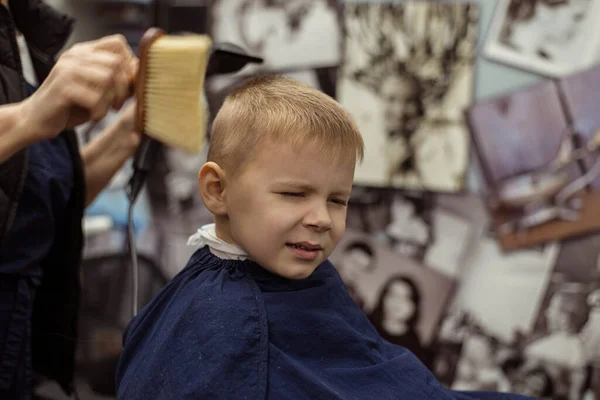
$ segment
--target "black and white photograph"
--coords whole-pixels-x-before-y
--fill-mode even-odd
[[[411,193],[394,190],[359,186],[354,186],[347,213],[347,227],[370,235],[378,241],[387,245],[396,252],[410,258],[419,263],[423,263],[431,247],[434,243],[434,233],[433,212],[435,197],[432,193],[419,192]]]
[[[347,214],[347,227],[370,235],[378,242],[386,245],[395,253],[411,259],[421,265],[434,269],[443,274],[456,278],[461,276],[466,258],[470,249],[472,241],[476,239],[483,228],[482,221],[485,210],[476,195],[444,195],[425,192],[415,192],[356,186],[351,197]]]
[[[460,286],[440,326],[437,339],[434,345],[436,355],[433,365],[433,371],[444,384],[456,390],[475,390],[514,391],[540,398],[546,398],[546,384],[538,391],[528,392],[510,378],[526,376],[513,371],[521,368],[519,342],[523,336],[532,334],[542,299],[548,286],[559,249],[558,245],[552,244],[537,248],[512,252],[508,254],[502,252],[489,231],[477,244],[467,265],[467,270],[461,280]],[[531,370],[531,380],[535,381],[538,377],[536,370]]]
[[[260,71],[279,71],[338,66],[341,60],[341,50],[340,2],[335,0],[213,0],[210,32],[214,42],[229,42],[243,48],[247,53],[264,58],[264,63],[259,66],[245,66],[243,73],[248,74]]]
[[[455,288],[455,280],[429,268],[424,267],[410,258],[393,252],[388,246],[373,239],[370,235],[348,229],[342,240],[330,258],[340,274],[353,298],[368,316],[381,335],[389,341],[403,346],[409,349],[427,365],[431,364],[432,356],[430,345],[435,336],[439,321]]]
[[[476,226],[476,237],[471,239],[463,259],[459,285],[439,326],[433,347],[435,355],[431,368],[443,384],[457,390],[519,391],[519,384],[509,379],[510,368],[516,368],[513,364],[515,355],[520,354],[517,345],[522,335],[530,335],[534,331],[537,316],[559,254],[560,248],[557,242],[508,253],[503,251],[497,240],[482,198],[476,195],[443,196],[439,202]],[[533,369],[523,382],[541,380],[539,372]],[[544,398],[545,384],[542,389],[530,392],[523,390],[519,393],[527,393],[538,398]]]
[[[343,11],[344,43],[344,56],[337,87],[337,99],[354,117],[365,139],[366,148],[364,161],[357,166],[355,181],[359,185],[438,192],[459,192],[464,190],[469,159],[469,140],[463,112],[473,102],[476,44],[478,36],[479,6],[472,3],[444,3],[424,1],[410,1],[399,4],[346,4]]]
[[[494,12],[494,16],[487,35],[484,50],[486,57],[499,62],[548,77],[560,77],[592,66],[600,57],[599,47],[600,39],[597,22],[600,15],[600,0],[500,0]]]
[[[470,266],[473,272],[464,276],[453,302],[442,322],[435,346],[434,372],[443,383],[457,390],[492,390],[519,393],[542,399],[565,400],[594,400],[600,398],[599,374],[600,314],[600,234],[565,240],[559,244],[546,245],[502,255],[498,252],[494,257],[492,247],[499,248],[491,241],[484,241],[487,250],[474,257]]]
[[[600,235],[595,234],[585,237],[564,241],[547,291],[543,299],[532,334],[524,336],[520,344],[524,361],[532,368],[543,369],[550,378],[553,388],[553,399],[561,400],[592,399],[600,399],[599,373],[600,351],[599,343],[600,339],[599,309],[600,291]]]

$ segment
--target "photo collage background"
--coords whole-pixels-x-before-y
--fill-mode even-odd
[[[249,65],[238,73],[210,78],[206,83],[206,98],[212,119],[229,91],[257,72],[281,73],[309,84],[337,99],[355,117],[366,143],[365,161],[357,166],[355,186],[348,210],[346,234],[331,258],[353,297],[385,339],[411,349],[445,385],[456,389],[512,391],[550,399],[600,399],[600,235],[600,217],[592,209],[600,167],[595,135],[600,119],[593,105],[598,104],[600,69],[595,69],[596,55],[574,66],[566,49],[578,54],[590,44],[578,38],[591,29],[589,21],[600,0],[571,0],[552,6],[546,1],[499,1],[489,32],[481,29],[480,4],[467,1],[407,1],[392,4],[311,0],[214,0],[207,10],[206,32],[217,42],[232,42],[265,59],[263,65]],[[148,288],[144,302],[184,266],[195,249],[187,245],[187,238],[212,218],[197,192],[197,173],[207,154],[189,154],[165,147],[136,209],[137,243],[142,259],[141,272]],[[104,265],[83,278],[112,287],[115,269],[129,261],[125,239],[126,201],[123,190],[130,172],[126,167],[87,212],[86,264]],[[538,85],[477,103],[474,98],[477,58],[480,54],[500,63],[533,71],[549,78]],[[481,191],[470,193],[466,175],[474,162],[481,166]],[[113,318],[126,323],[131,304],[124,298]],[[564,31],[548,32],[551,21],[565,21]],[[529,32],[536,32],[536,43],[525,43]],[[89,307],[99,306],[94,298],[88,298]],[[484,46],[477,48],[482,34]],[[127,299],[129,287],[122,287]]]

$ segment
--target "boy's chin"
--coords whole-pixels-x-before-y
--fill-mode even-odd
[[[307,264],[305,264],[286,266],[282,268],[279,268],[272,272],[278,275],[287,279],[294,280],[300,280],[308,278],[316,269],[318,265]]]

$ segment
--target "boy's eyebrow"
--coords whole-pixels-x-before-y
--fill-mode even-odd
[[[274,186],[282,186],[301,189],[313,189],[313,187],[308,183],[300,181],[288,180],[280,180],[278,181],[274,181],[272,182]]]
[[[277,181],[273,182],[273,186],[278,187],[282,187],[288,189],[292,189],[300,191],[312,192],[316,191],[316,188],[308,183],[297,181],[290,181],[284,180],[286,181]],[[351,196],[351,189],[347,190],[343,189],[335,191],[332,195],[341,196]]]
[[[350,197],[351,193],[351,190],[340,190],[333,193],[331,194],[338,196]]]

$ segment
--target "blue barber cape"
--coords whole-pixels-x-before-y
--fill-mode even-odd
[[[220,260],[204,246],[194,254],[185,268],[146,306],[130,324],[124,336],[124,348],[118,367],[116,381],[118,399],[312,399],[378,399],[429,399],[526,399],[519,395],[480,392],[460,393],[445,389],[417,358],[406,349],[382,340],[363,312],[355,305],[332,264],[326,261],[307,279],[295,281],[285,279],[270,273],[251,261]]]

